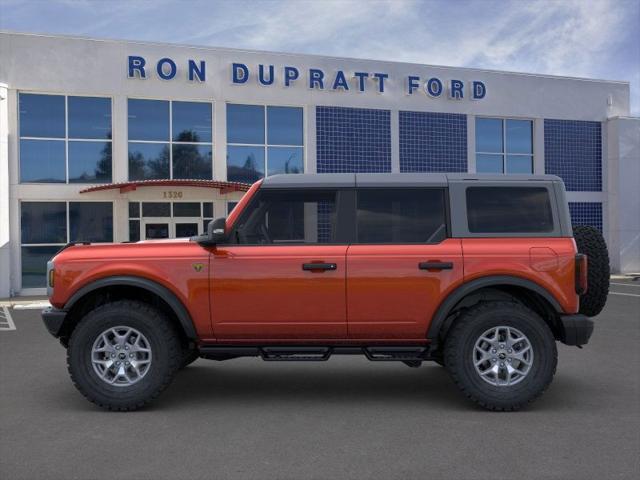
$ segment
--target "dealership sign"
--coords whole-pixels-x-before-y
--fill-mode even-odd
[[[294,66],[282,66],[277,68],[273,65],[258,64],[255,68],[244,63],[234,62],[230,64],[229,79],[233,85],[244,85],[255,82],[266,87],[277,85],[287,88],[299,84],[305,85],[308,89],[335,91],[348,91],[385,93],[385,88],[390,77],[388,73],[380,72],[347,71],[341,70],[329,72],[319,68],[300,69]],[[407,75],[402,80],[406,95],[412,95],[421,92],[432,98],[446,97],[456,100],[468,99],[477,100],[483,99],[487,93],[485,83],[476,80],[467,82],[457,79],[444,79],[433,76],[422,77],[415,75]],[[167,81],[175,79],[183,68],[187,80],[194,82],[206,82],[206,64],[204,60],[197,61],[189,59],[186,66],[179,68],[175,61],[168,57],[162,58],[150,66],[143,56],[128,56],[128,77],[134,79],[145,79],[152,75]]]

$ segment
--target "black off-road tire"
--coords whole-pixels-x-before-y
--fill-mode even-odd
[[[67,365],[72,381],[78,390],[90,401],[104,409],[118,411],[131,411],[143,407],[156,398],[170,383],[181,364],[182,352],[179,336],[174,327],[163,313],[150,305],[139,301],[123,300],[105,304],[88,313],[79,323],[72,333],[67,351]],[[148,339],[152,353],[152,362],[147,373],[136,383],[126,386],[118,386],[110,385],[98,377],[93,367],[91,359],[93,345],[99,335],[110,327],[124,326],[134,328]]]
[[[602,235],[598,229],[590,226],[575,226],[573,229],[574,238],[579,252],[587,255],[588,267],[588,285],[587,292],[580,296],[580,306],[579,313],[592,317],[598,315],[602,310],[606,303],[609,291],[610,273],[610,268],[608,251],[606,243]]]
[[[557,350],[554,336],[547,324],[534,312],[518,302],[501,301],[481,303],[469,309],[458,318],[446,338],[444,350],[446,367],[454,382],[467,397],[485,409],[496,411],[512,411],[520,409],[534,400],[544,392],[552,381],[557,365]],[[524,379],[514,385],[506,386],[496,386],[485,382],[475,368],[473,354],[476,342],[485,331],[498,326],[514,327],[528,338],[534,353],[531,369]]]
[[[198,349],[194,348],[185,347],[182,353],[182,357],[180,366],[180,370],[185,368],[191,364],[199,358],[199,353]]]

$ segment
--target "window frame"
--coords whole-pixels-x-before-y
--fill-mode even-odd
[[[215,171],[215,101],[211,100],[187,99],[167,99],[136,96],[126,96],[126,118],[127,122],[126,127],[127,134],[126,138],[127,156],[127,181],[133,181],[130,176],[129,153],[129,145],[133,143],[163,145],[168,145],[169,155],[169,176],[165,179],[173,180],[173,145],[186,145],[211,146],[211,178],[204,180],[210,180],[215,179],[216,172]],[[169,106],[169,135],[167,141],[159,140],[133,140],[129,138],[129,100],[139,100],[168,102]],[[173,102],[186,103],[196,103],[209,104],[211,109],[211,142],[185,142],[173,140]],[[139,181],[143,181],[147,179],[140,179]]]
[[[570,233],[563,229],[563,213],[558,204],[559,188],[558,183],[551,181],[544,181],[512,180],[498,182],[490,180],[479,179],[472,182],[462,180],[449,182],[449,188],[452,234],[452,238],[526,238],[569,237]],[[473,187],[497,187],[495,186],[532,188],[545,187],[549,196],[553,221],[553,230],[548,232],[520,232],[516,231],[500,233],[484,233],[470,232],[468,226],[467,197],[466,189]]]
[[[225,106],[225,111],[230,105],[253,106],[258,106],[263,108],[264,132],[264,143],[242,143],[228,142],[228,125],[226,125],[227,129],[225,143],[225,166],[228,170],[228,164],[229,146],[236,147],[251,147],[262,148],[264,152],[264,175],[262,178],[269,176],[269,153],[268,151],[270,147],[281,148],[301,148],[303,156],[302,161],[303,171],[300,173],[305,173],[308,169],[308,157],[307,152],[308,136],[306,127],[307,121],[307,108],[305,105],[287,104],[276,104],[260,102],[248,103],[226,101]],[[282,144],[270,144],[268,137],[268,107],[302,108],[302,145]],[[227,116],[225,113],[225,124]]]
[[[352,237],[352,245],[437,245],[451,238],[451,221],[450,210],[449,191],[448,187],[442,186],[409,187],[399,186],[390,186],[388,187],[357,187],[353,189],[355,193],[354,198],[353,212],[354,217]],[[357,217],[358,210],[357,206],[358,194],[359,191],[368,190],[380,191],[381,190],[399,190],[440,190],[443,196],[443,200],[445,227],[445,235],[443,239],[439,241],[429,242],[358,242],[358,224]]]
[[[514,117],[510,116],[504,117],[479,115],[474,118],[474,146],[476,173],[484,175],[513,175],[522,174],[526,175],[535,173],[535,119],[528,117]],[[477,151],[477,119],[501,120],[502,130],[502,152]],[[531,153],[511,153],[507,152],[507,129],[506,125],[508,120],[527,121],[531,122]],[[500,155],[502,158],[502,172],[478,172],[477,165],[478,155]],[[507,156],[530,157],[531,161],[531,173],[511,173],[507,172]]]
[[[308,247],[350,245],[353,239],[352,227],[355,216],[355,212],[353,208],[355,199],[354,189],[350,187],[310,187],[305,188],[270,188],[258,191],[251,199],[235,222],[233,227],[226,236],[225,242],[219,245],[229,247],[277,247],[304,246]],[[335,210],[336,219],[335,232],[335,237],[344,241],[321,243],[292,242],[264,244],[260,243],[238,243],[236,240],[240,221],[244,219],[248,212],[254,210],[260,199],[265,191],[272,192],[286,192],[301,191],[306,193],[312,191],[335,191],[336,195]]]
[[[70,220],[70,203],[106,203],[111,204],[112,212],[112,240],[109,242],[90,242],[93,244],[105,244],[114,243],[118,237],[117,224],[115,216],[115,200],[47,200],[35,200],[21,199],[18,206],[19,210],[19,231],[20,237],[19,244],[20,254],[19,252],[20,265],[19,269],[20,275],[20,292],[28,292],[30,291],[37,292],[47,287],[34,287],[22,288],[22,271],[23,267],[22,256],[22,247],[59,247],[59,250],[70,242],[70,235],[71,231]],[[66,242],[62,243],[51,242],[39,243],[22,243],[22,207],[23,203],[41,203],[45,204],[54,203],[65,203],[65,218]]]
[[[98,94],[70,95],[65,93],[45,92],[26,90],[19,90],[17,93],[17,128],[18,172],[18,183],[24,185],[71,185],[104,184],[113,183],[114,165],[114,138],[115,134],[113,121],[114,99],[112,95]],[[20,118],[20,94],[31,95],[37,95],[58,96],[64,98],[64,137],[59,138],[55,137],[44,137],[22,136],[20,130],[21,119]],[[50,141],[64,142],[65,169],[64,174],[65,180],[62,182],[34,182],[30,181],[26,182],[22,182],[21,144],[21,140]],[[77,138],[69,137],[69,114],[68,101],[69,97],[94,98],[107,98],[110,102],[111,130],[111,138],[100,139],[90,138]],[[69,141],[74,142],[84,142],[95,143],[99,142],[111,144],[111,179],[107,182],[87,181],[89,182],[69,182]]]

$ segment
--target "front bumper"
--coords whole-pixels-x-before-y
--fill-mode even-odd
[[[65,320],[67,313],[66,311],[57,309],[53,307],[48,307],[42,311],[42,318],[45,325],[50,334],[55,337],[59,338],[64,325]]]
[[[584,315],[578,314],[573,315],[565,315],[560,317],[561,323],[560,341],[566,345],[575,346],[579,346],[587,344],[593,332],[594,326],[594,321]]]

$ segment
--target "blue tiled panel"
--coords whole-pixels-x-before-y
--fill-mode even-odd
[[[324,201],[318,203],[317,208],[318,219],[317,222],[317,233],[318,243],[331,243],[332,239],[331,225],[332,225],[331,217],[334,212],[335,204]]]
[[[602,191],[602,154],[601,123],[592,121],[581,121],[544,119],[545,169],[545,173],[559,175],[564,181],[568,191]]]
[[[572,223],[574,225],[589,225],[598,228],[602,233],[603,229],[603,221],[602,204],[599,202],[569,202],[569,207]]]
[[[467,172],[467,120],[466,115],[460,114],[425,112],[399,111],[399,120],[400,172]]]
[[[390,111],[386,110],[353,108],[318,106],[316,112],[317,173],[329,173],[344,172],[348,173],[369,172],[391,172],[391,150]]]

